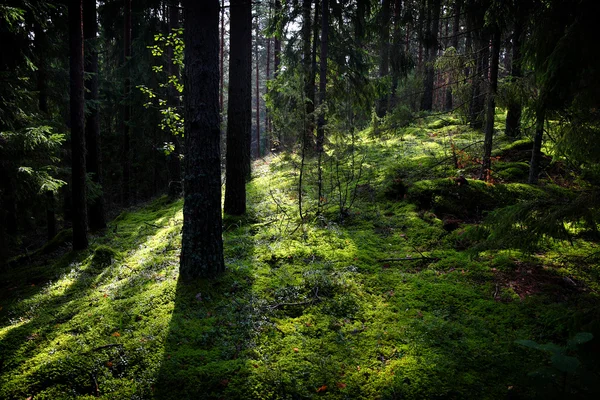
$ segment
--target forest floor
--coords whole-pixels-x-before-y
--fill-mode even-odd
[[[497,138],[492,176],[489,183],[476,181],[482,134],[470,130],[453,117],[428,117],[409,127],[355,133],[353,145],[342,145],[342,138],[332,134],[325,165],[321,215],[315,218],[317,179],[315,159],[307,159],[303,173],[303,220],[298,210],[299,153],[284,153],[256,161],[249,189],[247,217],[224,219],[226,273],[218,278],[189,283],[178,280],[183,201],[168,203],[164,197],[120,214],[103,234],[92,237],[90,250],[70,253],[68,243],[28,259],[24,257],[0,275],[0,399],[59,399],[82,398],[128,399],[294,399],[323,397],[337,399],[415,399],[594,398],[598,394],[600,254],[597,244],[575,233],[570,241],[545,241],[526,252],[515,248],[489,250],[470,235],[493,209],[570,188],[577,183],[559,163],[546,159],[544,180],[537,188],[526,185],[529,144]]]

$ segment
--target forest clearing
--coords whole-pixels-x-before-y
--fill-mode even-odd
[[[598,230],[600,202],[600,59],[596,57],[594,0],[257,0],[227,0],[11,0],[0,4],[0,311],[0,400],[91,399],[596,399],[600,394],[600,238]]]

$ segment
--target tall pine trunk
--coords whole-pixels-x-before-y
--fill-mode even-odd
[[[131,0],[124,0],[124,33],[123,37],[124,43],[124,56],[123,63],[125,67],[124,96],[122,130],[122,158],[121,162],[122,172],[122,202],[124,206],[130,205],[131,197],[130,199],[131,191],[130,182],[131,178],[130,125],[131,104],[130,101],[130,72],[131,42],[132,38],[131,33]]]
[[[389,74],[390,48],[389,40],[390,30],[390,0],[383,0],[382,2],[379,20],[379,36],[380,41],[379,46],[380,55],[379,66],[379,78],[382,82]],[[388,93],[387,87],[382,84],[380,87],[381,93],[380,91],[378,102],[377,100],[376,112],[379,117],[383,117],[387,112]]]
[[[223,253],[221,202],[220,131],[219,90],[219,0],[183,0],[184,14],[184,56],[185,60],[184,77],[185,92],[184,99],[185,139],[184,218],[180,264],[180,274],[183,279],[212,276],[222,273],[225,269]]]
[[[323,203],[323,171],[322,166],[324,149],[326,117],[323,107],[326,101],[327,71],[329,23],[329,7],[328,0],[322,0],[321,38],[319,82],[319,106],[322,107],[318,117],[317,128],[317,137],[318,167],[318,208],[317,212],[321,214]]]
[[[513,82],[522,77],[522,65],[521,44],[523,31],[524,19],[520,14],[516,19],[513,32],[512,49],[511,78]],[[521,132],[520,127],[520,122],[522,111],[522,105],[520,101],[516,99],[510,99],[508,104],[507,111],[505,134],[510,137],[514,138],[520,136]]]
[[[453,8],[453,24],[451,45],[455,50],[458,55],[458,50],[460,27],[460,17],[462,2],[462,0],[455,0]],[[448,82],[448,85],[446,89],[445,106],[446,111],[451,111],[453,108],[453,97],[452,86],[453,82]]]
[[[174,151],[168,157],[168,170],[169,174],[168,195],[169,199],[174,199],[180,196],[181,192],[181,173],[180,156],[181,148],[179,139],[175,134],[171,133],[168,140],[174,142]],[[179,5],[179,0],[171,0],[169,7],[169,19],[168,23],[169,29],[169,33],[172,33],[174,29],[180,28]],[[172,85],[170,85],[167,99],[169,106],[179,109],[180,105],[179,91]],[[179,67],[173,62],[174,54],[172,47],[169,47],[168,56],[168,72],[169,76],[174,76],[179,77]]]
[[[305,149],[312,148],[314,144],[314,121],[313,117],[314,109],[315,78],[313,74],[311,45],[312,31],[312,18],[311,14],[312,0],[303,0],[303,16],[302,35],[303,57],[304,95],[304,103],[306,119],[304,135],[302,142]]]
[[[84,0],[83,14],[84,32],[84,37],[86,45],[85,71],[88,76],[85,95],[88,112],[86,116],[85,129],[85,136],[87,152],[86,158],[87,168],[87,172],[92,174],[91,179],[97,185],[102,187],[101,139],[99,119],[98,100],[98,68],[97,31],[96,0]],[[104,197],[101,191],[100,194],[88,204],[88,219],[90,230],[97,230],[104,229],[106,225],[104,206]]]
[[[421,110],[430,111],[433,109],[433,102],[434,82],[435,74],[434,63],[437,52],[438,45],[439,19],[441,7],[441,0],[430,0],[428,14],[432,17],[428,17],[427,26],[427,32],[425,40],[425,48],[426,54],[424,84],[424,91],[421,103]]]
[[[86,164],[84,118],[84,62],[83,39],[82,8],[82,0],[70,0],[68,9],[69,21],[70,72],[70,110],[71,132],[72,172],[72,210],[73,250],[80,250],[88,247],[87,226],[86,187]]]
[[[497,27],[492,36],[492,41],[490,73],[490,82],[489,89],[487,97],[485,131],[484,146],[484,152],[482,162],[482,167],[480,175],[480,179],[488,181],[491,167],[491,157],[494,128],[495,112],[495,99],[497,91],[498,83],[499,55],[500,49],[500,44],[501,32]]]
[[[536,113],[536,123],[534,139],[532,153],[532,157],[530,163],[530,167],[529,174],[528,183],[533,184],[537,184],[539,174],[541,158],[541,150],[543,138],[546,110],[544,103],[538,106]]]
[[[247,177],[250,173],[249,168],[252,110],[252,69],[251,48],[252,42],[251,3],[246,0],[232,0],[230,10],[230,50],[227,130],[226,169],[226,180],[224,210],[226,214],[237,215],[245,214],[246,208],[246,196],[245,185]]]

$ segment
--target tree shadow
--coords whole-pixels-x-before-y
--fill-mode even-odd
[[[164,353],[153,391],[155,399],[247,398],[248,377],[251,373],[250,356],[255,343],[255,339],[265,323],[261,310],[261,306],[254,297],[252,289],[253,278],[250,261],[253,250],[253,240],[247,236],[227,237],[225,241],[227,270],[221,277],[187,282],[178,277],[173,311],[169,325],[168,333],[164,341]]]

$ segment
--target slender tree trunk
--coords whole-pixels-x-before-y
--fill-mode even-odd
[[[379,77],[382,81],[389,75],[390,47],[389,43],[390,29],[390,0],[383,0],[382,3],[379,21],[380,34],[380,44]],[[388,90],[381,85],[380,90],[383,91],[379,94],[379,98],[377,103],[376,112],[379,117],[383,117],[387,112]]]
[[[430,0],[430,8],[431,18],[428,22],[426,42],[426,58],[424,84],[424,92],[421,104],[421,110],[430,111],[433,109],[433,99],[435,71],[433,63],[434,63],[437,52],[438,44],[439,20],[441,5],[441,0]]]
[[[185,139],[184,218],[180,264],[180,274],[183,279],[212,276],[222,273],[225,268],[223,254],[221,202],[220,135],[219,86],[219,0],[183,0],[184,18],[185,67],[184,72],[185,95],[184,99]]]
[[[48,78],[44,47],[46,43],[46,39],[45,34],[40,24],[36,22],[34,25],[34,35],[35,33],[34,46],[38,56],[37,73],[38,107],[44,118],[49,118],[48,101],[48,91],[47,80]],[[47,235],[47,240],[49,241],[57,234],[57,229],[55,207],[56,202],[54,191],[47,190],[44,195],[46,199],[46,213]]]
[[[84,30],[84,37],[86,45],[85,71],[88,76],[85,95],[88,112],[86,116],[85,129],[85,134],[87,153],[86,157],[87,167],[87,171],[92,174],[91,178],[94,183],[102,188],[101,138],[100,131],[98,103],[98,55],[96,39],[97,33],[96,4],[96,0],[84,0],[83,14]],[[98,230],[106,228],[104,205],[104,195],[101,193],[88,204],[88,219],[90,230]]]
[[[405,52],[404,47],[401,42],[402,38],[401,22],[402,4],[401,0],[394,0],[393,37],[391,56],[392,82],[388,108],[395,108],[397,101],[397,89],[400,77],[405,75],[407,71],[403,71],[403,61],[405,58]]]
[[[313,121],[314,105],[315,79],[313,75],[311,47],[312,27],[312,18],[311,14],[312,0],[303,0],[303,16],[302,35],[303,57],[304,93],[305,119],[306,117],[305,129],[303,141],[303,145],[307,148],[312,148],[314,144],[314,119]]]
[[[492,36],[492,41],[490,75],[490,81],[489,90],[487,98],[487,104],[485,128],[484,151],[482,162],[482,169],[480,175],[480,179],[489,181],[491,166],[491,156],[493,140],[495,113],[495,99],[497,91],[498,83],[499,57],[500,49],[500,44],[501,32],[497,27]]]
[[[522,77],[522,67],[521,44],[523,30],[524,18],[520,15],[515,22],[513,34],[512,49],[511,79],[513,82]],[[510,99],[507,109],[506,125],[505,134],[510,137],[517,137],[521,135],[520,122],[522,111],[522,105],[520,101],[514,99]]]
[[[225,30],[225,22],[224,18],[225,14],[225,0],[221,0],[221,4],[220,15],[221,19],[220,24],[221,28],[220,41],[220,76],[220,109],[222,113],[224,109],[224,57]]]
[[[168,157],[168,169],[169,173],[168,196],[171,200],[180,196],[182,190],[181,183],[181,169],[180,156],[181,148],[178,137],[172,132],[167,139],[174,142],[174,151]],[[169,7],[169,33],[172,33],[174,29],[178,29],[180,26],[179,0],[171,0]],[[168,93],[168,105],[177,109],[180,107],[180,95],[177,89],[171,84]],[[168,63],[168,75],[179,77],[179,66],[173,62],[174,52],[170,46],[168,53],[169,62]]]
[[[258,44],[260,29],[260,21],[257,15],[256,28],[255,46],[256,72],[256,142],[257,140],[256,149],[256,153],[257,157],[261,157],[260,140],[260,87],[259,58]]]
[[[462,2],[462,0],[455,0],[453,10],[453,24],[451,45],[455,50],[458,56],[458,49],[460,26],[460,17]],[[446,90],[445,107],[446,111],[451,111],[453,108],[453,103],[452,82],[450,82],[451,78],[449,76]]]
[[[88,247],[86,195],[86,166],[84,116],[84,63],[83,40],[82,7],[82,0],[70,0],[68,13],[69,17],[70,68],[70,98],[71,132],[72,164],[72,215],[73,237],[73,250],[80,250]]]
[[[230,54],[228,100],[228,112],[226,160],[226,183],[224,209],[226,214],[237,215],[245,214],[246,208],[246,196],[245,185],[247,176],[249,172],[249,144],[251,132],[252,109],[252,70],[251,47],[252,43],[251,6],[247,0],[232,0],[230,10]]]
[[[266,78],[265,91],[268,96],[269,90],[269,82],[271,78],[270,64],[271,50],[271,38],[267,38],[266,61]],[[270,121],[269,110],[265,105],[265,131],[266,135],[265,144],[265,153],[269,153],[270,143],[269,144],[271,130]]]
[[[487,72],[489,52],[489,45],[488,36],[482,27],[481,31],[475,34],[475,61],[476,67],[473,76],[472,92],[470,108],[470,124],[473,129],[481,129],[483,126],[483,117],[485,101],[485,96],[483,90],[483,86]],[[480,24],[484,24],[482,20]]]
[[[122,203],[126,206],[130,205],[131,198],[130,197],[131,192],[130,181],[131,176],[130,131],[130,116],[131,112],[130,95],[130,66],[129,66],[131,55],[131,0],[124,0],[124,58],[125,72],[124,95],[122,135]]]
[[[530,163],[529,177],[528,182],[531,184],[537,184],[539,175],[541,157],[542,155],[541,150],[543,138],[545,119],[546,109],[544,105],[539,105],[536,114],[536,125],[533,145],[531,162]]]
[[[327,69],[328,47],[329,19],[329,6],[327,0],[322,0],[321,40],[320,65],[319,96],[319,105],[323,106],[326,101]],[[318,213],[321,213],[323,204],[323,192],[322,161],[324,150],[325,129],[326,119],[323,108],[319,114],[317,126],[317,141],[318,163]]]

